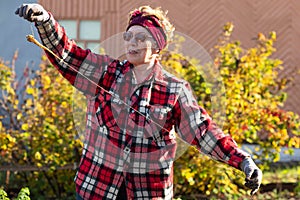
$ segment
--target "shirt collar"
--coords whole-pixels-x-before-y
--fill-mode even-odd
[[[151,73],[149,75],[144,82],[145,83],[147,83],[151,81],[156,81],[154,82],[159,83],[165,85],[166,85],[166,83],[163,77],[163,68],[159,62],[157,61],[156,61],[153,67],[153,69]],[[125,60],[123,66],[123,70],[122,70],[124,74],[128,73],[134,66],[129,62],[130,61]]]

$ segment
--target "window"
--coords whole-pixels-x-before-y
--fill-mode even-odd
[[[100,40],[100,22],[96,21],[86,20],[82,21],[80,21],[80,26],[79,24],[80,30],[79,28],[80,35],[80,39],[83,40]]]
[[[77,38],[77,22],[74,20],[60,20],[59,22],[65,29],[69,38],[72,39],[76,40]]]
[[[99,53],[100,46],[101,32],[101,22],[96,20],[59,20],[59,22],[65,29],[67,34],[70,39],[74,39],[76,41],[77,45],[83,48],[88,48],[95,52]]]

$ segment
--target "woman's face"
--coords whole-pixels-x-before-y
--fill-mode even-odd
[[[153,38],[149,32],[144,27],[136,25],[134,25],[129,28],[127,32],[124,33],[123,38],[124,36],[125,46],[126,56],[127,60],[135,66],[136,66],[143,64],[147,64],[151,62],[152,56],[155,51],[155,46],[156,46]]]

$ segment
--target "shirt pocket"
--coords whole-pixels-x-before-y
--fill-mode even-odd
[[[128,109],[126,105],[120,100],[120,98],[112,96],[110,104],[112,112],[113,115],[116,120],[118,118],[120,113],[127,109]]]
[[[129,111],[129,106],[125,105],[123,101],[118,98],[120,97],[114,97],[114,95],[111,99],[110,105],[112,117],[115,122],[116,122],[116,126],[121,129],[125,129],[126,127],[126,123],[125,121],[127,117],[128,119]]]
[[[148,118],[145,124],[145,132],[144,137],[158,141],[162,140],[164,139],[162,135],[164,133],[165,135],[167,131],[164,127],[167,122],[168,124],[168,114],[170,110],[170,108],[166,106],[158,105],[150,105],[149,110]]]
[[[104,93],[100,93],[96,99],[95,102],[95,108],[96,112],[95,112],[97,120],[98,120],[99,126],[106,126],[107,128],[111,128],[116,127],[117,124],[115,118],[114,119],[114,114],[111,107],[112,96],[110,94]]]

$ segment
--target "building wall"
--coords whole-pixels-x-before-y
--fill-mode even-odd
[[[240,40],[244,48],[249,48],[255,44],[253,38],[255,38],[259,32],[266,34],[272,31],[276,31],[278,40],[275,46],[278,49],[273,58],[281,58],[284,62],[285,70],[279,75],[288,77],[295,74],[299,69],[300,56],[298,56],[298,50],[300,43],[300,4],[300,0],[263,0],[193,0],[93,0],[62,0],[58,1],[38,0],[44,7],[52,12],[57,19],[72,19],[76,18],[87,19],[100,19],[101,23],[101,40],[104,40],[115,34],[122,32],[125,28],[129,11],[142,5],[160,6],[165,10],[169,10],[169,17],[175,26],[177,31],[185,34],[194,39],[208,51],[215,45],[220,34],[223,26],[226,22],[233,22],[235,29],[233,35],[233,39]],[[300,96],[298,92],[300,89],[300,81],[299,76],[296,76],[293,86],[287,90],[289,95],[285,109],[292,110],[300,114]]]

